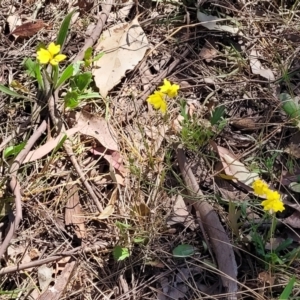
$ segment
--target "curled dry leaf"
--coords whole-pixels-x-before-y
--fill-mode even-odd
[[[169,217],[167,223],[168,225],[181,224],[187,228],[190,227],[193,231],[196,227],[194,220],[192,216],[188,210],[184,200],[182,196],[178,194],[175,200],[172,212]]]
[[[274,74],[273,73],[269,68],[267,69],[263,67],[259,59],[259,55],[257,50],[253,49],[251,52],[249,57],[251,69],[253,74],[259,75],[267,79],[268,80],[274,80],[275,78]]]
[[[109,201],[107,207],[106,205],[105,209],[100,213],[101,214],[94,219],[101,220],[106,219],[114,213],[114,206],[116,199],[117,201],[118,192],[118,188],[114,188],[116,189],[112,192],[111,197]]]
[[[216,23],[218,22],[225,21],[225,19],[223,18],[219,18],[211,15],[207,15],[199,11],[197,13],[197,17],[200,22],[203,22],[200,24],[210,30],[212,30],[225,31],[231,33],[236,34],[239,32],[239,28],[232,26],[224,25],[220,25]]]
[[[300,228],[300,213],[299,211],[295,211],[292,215],[284,219],[284,223],[289,225],[293,228]]]
[[[99,143],[106,148],[114,151],[118,151],[118,145],[115,133],[112,128],[106,120],[102,117],[93,115],[87,112],[82,111],[77,113],[76,116],[77,125],[75,126],[81,134],[91,136],[98,140]]]
[[[45,23],[42,21],[44,20],[37,20],[29,22],[28,22],[16,27],[13,31],[12,34],[16,36],[25,37],[29,37],[34,35],[39,31],[45,26]]]
[[[75,186],[77,185],[74,185],[67,191],[66,196],[68,199],[68,201],[65,208],[65,225],[68,226],[73,226],[77,237],[80,239],[86,238],[85,218],[84,218],[82,209],[79,200],[78,187]]]
[[[124,77],[126,71],[131,70],[142,60],[149,46],[147,38],[136,17],[131,23],[124,23],[118,24],[105,31],[104,31],[96,48],[96,52],[104,51],[105,55],[99,60],[95,62],[95,66],[92,72],[94,76],[95,82],[102,96],[106,97],[109,91],[120,82],[122,77]]]
[[[10,15],[9,17],[8,15],[7,21],[9,28],[10,33],[12,33],[14,31],[16,27],[21,25],[22,23],[20,16],[16,15]],[[15,34],[14,37],[17,37]]]

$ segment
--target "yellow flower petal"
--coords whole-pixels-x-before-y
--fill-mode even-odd
[[[41,49],[37,51],[37,57],[38,61],[42,64],[46,64],[50,62],[49,61],[53,58],[52,57],[48,50],[41,48]]]
[[[262,201],[261,205],[262,203],[263,209],[266,211],[270,211],[268,212],[272,213],[276,212],[275,213],[279,211],[282,212],[285,208],[282,201],[280,200],[276,200],[268,199],[264,201]]]
[[[155,91],[154,94],[150,95],[147,100],[148,103],[152,105],[156,109],[161,109],[159,110],[163,113],[165,113],[167,109],[167,104],[164,98],[164,94],[163,93],[159,91]]]
[[[269,190],[269,188],[267,184],[262,180],[260,179],[256,179],[253,184],[252,187],[254,189],[254,193],[261,196],[266,195],[266,194]]]
[[[58,63],[66,59],[66,55],[62,54],[59,54],[54,57],[54,58]]]
[[[52,56],[53,57],[60,52],[60,45],[55,45],[55,43],[51,42],[49,45],[47,50],[49,51]]]
[[[165,79],[164,78],[164,83],[160,88],[159,86],[160,92],[161,92],[168,95],[171,98],[173,98],[177,96],[178,95],[179,85],[175,84],[172,85],[169,80]]]

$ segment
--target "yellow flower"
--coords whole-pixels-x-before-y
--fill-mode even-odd
[[[281,212],[285,209],[283,203],[280,199],[275,199],[277,200],[267,198],[267,200],[262,201],[262,205],[264,210],[269,212],[272,213],[280,211]]]
[[[266,194],[269,189],[268,185],[262,180],[260,179],[256,179],[253,183],[252,188],[254,189],[254,193],[261,196]]]
[[[168,95],[171,98],[173,98],[177,96],[179,88],[179,85],[175,84],[171,84],[167,79],[164,79],[164,83],[160,88],[159,86],[160,92],[161,92]]]
[[[47,49],[41,48],[41,49],[37,51],[37,57],[38,61],[42,64],[46,64],[50,63],[53,66],[59,65],[57,64],[62,61],[66,58],[66,55],[62,54],[59,54],[60,50],[60,45],[55,45],[55,43],[51,42],[48,47]]]
[[[266,200],[262,201],[262,205],[264,210],[267,211],[272,214],[272,213],[280,211],[281,212],[285,209],[282,201],[279,192],[271,190],[268,186],[264,181],[260,179],[256,179],[253,184],[252,186],[255,194],[266,197]]]
[[[156,109],[160,109],[160,110],[164,115],[166,112],[167,108],[167,104],[163,93],[159,91],[155,91],[153,94],[148,97],[147,102],[152,105]]]

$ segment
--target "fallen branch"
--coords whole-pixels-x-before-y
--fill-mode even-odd
[[[40,266],[46,264],[56,261],[61,260],[63,257],[75,255],[79,255],[82,253],[86,254],[92,252],[99,250],[104,251],[108,251],[104,249],[107,248],[105,247],[107,246],[100,243],[98,243],[90,247],[87,246],[83,248],[84,247],[78,247],[73,249],[69,251],[66,251],[56,255],[47,257],[48,258],[33,261],[14,266],[10,266],[5,268],[0,269],[0,275],[8,274],[11,273]]]
[[[195,200],[191,199],[185,200],[193,205],[195,209],[200,215],[200,221],[203,226],[203,235],[207,234],[215,254],[223,285],[223,286],[227,288],[227,300],[236,300],[237,296],[236,294],[238,289],[237,284],[237,267],[232,246],[226,233],[216,213],[213,208],[208,202],[199,200],[199,196],[203,196],[195,177],[187,163],[184,151],[178,147],[177,152],[177,158],[182,176],[188,191]]]
[[[73,61],[73,62],[77,62],[78,61],[83,60],[85,51],[90,47],[91,47],[96,43],[100,36],[104,26],[107,20],[113,4],[114,3],[112,0],[108,0],[107,3],[103,3],[101,6],[102,10],[99,17],[97,24],[94,29],[92,34],[87,39],[85,43],[85,44],[80,51],[76,56]]]
[[[47,128],[47,124],[45,120],[44,120],[30,138],[23,149],[18,155],[12,164],[9,171],[10,181],[10,188],[13,193],[15,197],[15,205],[16,209],[15,216],[12,211],[8,219],[10,219],[9,230],[3,242],[0,247],[0,259],[5,252],[14,234],[18,228],[20,222],[22,218],[21,192],[20,184],[17,179],[17,173],[25,158],[37,140]]]

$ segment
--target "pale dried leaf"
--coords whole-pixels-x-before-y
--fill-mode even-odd
[[[293,228],[300,228],[300,212],[296,211],[292,214],[292,215],[284,219],[284,223],[291,226]]]
[[[188,210],[184,200],[182,196],[181,195],[177,195],[177,196],[174,203],[173,209],[167,221],[167,224],[171,226],[171,225],[178,224],[178,223],[183,225],[186,227],[190,227],[193,231],[196,227],[193,217],[192,216]]]
[[[92,72],[93,73],[95,82],[102,96],[106,97],[109,91],[120,82],[126,71],[131,70],[142,60],[149,46],[147,38],[136,17],[131,23],[124,23],[116,25],[103,32],[100,41],[96,47],[96,52],[104,51],[105,55],[99,60],[95,62],[95,66]]]
[[[52,139],[37,149],[29,152],[23,162],[23,164],[28,162],[32,162],[41,158],[51,152],[65,137],[70,137],[79,131],[79,127],[75,127],[70,129],[65,132],[61,133],[54,139]]]
[[[42,292],[43,292],[47,289],[49,285],[52,281],[53,280],[52,276],[53,272],[53,268],[52,267],[50,268],[45,265],[41,265],[43,266],[38,267],[37,272],[38,276],[39,286]]]
[[[17,36],[24,37],[28,37],[32,36],[42,29],[45,25],[46,24],[42,21],[44,20],[34,20],[36,21],[32,21],[28,22],[16,27],[13,31],[12,34]]]
[[[127,173],[125,168],[123,164],[123,158],[119,152],[117,151],[111,151],[107,150],[103,147],[97,147],[95,148],[94,148],[90,151],[95,155],[100,155],[108,161],[115,169],[120,171],[120,174],[125,177]]]
[[[118,189],[116,188],[112,193],[111,197],[108,204],[105,208],[96,219],[101,220],[106,219],[114,213],[114,204],[117,198],[118,194]]]
[[[114,22],[117,20],[121,20],[119,21],[125,22],[125,20],[128,16],[131,10],[131,9],[135,3],[136,2],[131,1],[127,1],[127,2],[122,3],[122,8],[117,10],[116,12],[111,12],[108,18],[107,22]]]
[[[107,149],[118,151],[118,145],[115,133],[112,128],[105,119],[99,116],[95,116],[87,112],[77,112],[76,117],[77,125],[75,126],[79,131],[80,133],[86,135],[91,136],[98,140],[99,143]]]
[[[18,26],[22,25],[22,22],[20,16],[16,15],[11,15],[7,17],[7,22],[9,26],[9,30],[11,34],[15,29]],[[14,35],[14,37],[17,37],[17,35]]]
[[[217,54],[218,51],[207,41],[206,41],[204,45],[199,54],[199,56],[205,60],[206,62],[210,62]]]
[[[236,34],[239,32],[239,28],[232,26],[224,25],[220,25],[216,22],[225,21],[224,18],[219,18],[211,15],[207,15],[199,11],[197,13],[197,17],[200,22],[204,22],[200,24],[210,30],[214,30],[230,32],[231,33]]]
[[[253,49],[249,57],[251,69],[253,74],[259,75],[267,79],[268,80],[275,80],[275,77],[273,73],[269,68],[267,69],[264,68],[258,58],[259,56],[258,51],[254,49]]]
[[[83,217],[83,213],[79,199],[78,189],[75,184],[67,191],[66,196],[68,199],[68,201],[65,208],[65,222],[66,226],[74,226],[74,228],[76,235],[79,239],[82,239],[86,237],[85,218]]]
[[[224,153],[223,157],[225,161],[228,165],[229,170],[230,168],[230,173],[237,179],[241,182],[249,186],[251,186],[254,181],[254,180],[259,179],[259,175],[258,174],[254,172],[250,172],[240,161],[234,159],[230,156]]]

